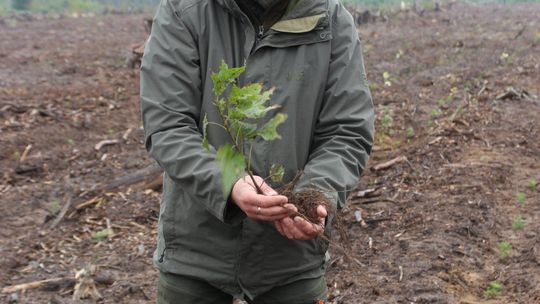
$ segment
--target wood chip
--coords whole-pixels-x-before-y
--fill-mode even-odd
[[[93,198],[76,206],[75,209],[77,210],[81,210],[86,208],[92,205],[99,203],[100,199],[99,197],[93,197]]]
[[[362,190],[357,192],[355,196],[357,198],[367,198],[382,195],[378,192],[379,188],[372,188],[370,189]]]
[[[20,158],[20,162],[24,162],[28,156],[29,153],[32,147],[32,145],[30,144],[28,145],[27,145]]]
[[[125,142],[128,139],[133,130],[133,128],[128,128],[130,129],[126,130],[122,136],[122,138]]]

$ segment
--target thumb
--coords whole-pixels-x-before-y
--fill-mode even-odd
[[[317,208],[317,212],[318,216],[322,218],[322,217],[326,217],[327,216],[327,212],[326,208],[322,205],[319,205]]]
[[[289,210],[293,213],[299,212],[298,211],[298,210],[296,206],[292,204],[288,203],[289,204],[285,204],[283,207]]]

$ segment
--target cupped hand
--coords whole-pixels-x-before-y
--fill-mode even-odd
[[[327,211],[325,207],[320,204],[317,208],[317,214],[319,218],[319,223],[312,223],[308,221],[302,217],[298,215],[294,216],[294,218],[286,217],[280,220],[275,221],[275,226],[279,233],[288,238],[292,240],[309,240],[313,239],[324,232],[325,223],[325,219],[327,215]],[[297,212],[297,208],[291,204],[287,204],[286,207],[290,208],[293,214]]]
[[[254,176],[255,181],[260,187],[264,194],[258,194],[255,186],[249,176],[246,176],[240,179],[235,183],[231,192],[231,200],[240,207],[248,217],[255,220],[270,221],[277,221],[289,216],[291,214],[291,210],[285,207],[288,201],[287,197],[280,195],[273,189],[259,176]]]

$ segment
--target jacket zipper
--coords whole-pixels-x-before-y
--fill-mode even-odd
[[[254,45],[258,45],[262,39],[265,31],[264,32],[264,27],[265,26],[261,25],[257,28],[259,29],[258,33],[256,37],[256,44]]]

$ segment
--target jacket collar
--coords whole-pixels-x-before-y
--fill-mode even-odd
[[[276,23],[270,28],[278,32],[293,33],[302,33],[309,32],[325,22],[328,18],[328,0],[299,0],[295,6],[291,9]],[[215,0],[226,9],[238,18],[243,19],[244,15],[234,0]]]

